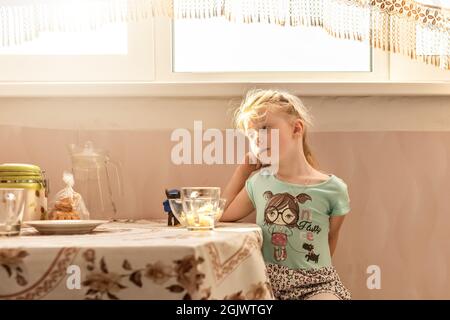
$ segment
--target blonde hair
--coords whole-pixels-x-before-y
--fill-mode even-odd
[[[275,90],[254,89],[247,92],[246,96],[239,107],[235,110],[234,117],[234,124],[236,128],[244,130],[245,133],[248,128],[248,124],[253,121],[256,121],[264,117],[268,111],[283,113],[292,116],[296,119],[300,119],[303,123],[303,135],[302,139],[303,147],[303,151],[306,159],[313,168],[318,169],[317,161],[313,155],[307,141],[307,127],[312,125],[312,117],[300,98],[297,97],[287,92]]]

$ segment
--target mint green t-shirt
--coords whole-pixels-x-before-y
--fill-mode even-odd
[[[331,266],[331,259],[328,241],[329,223],[330,216],[344,215],[350,211],[350,203],[347,186],[343,180],[331,174],[328,180],[312,185],[302,185],[281,181],[272,174],[265,174],[260,170],[247,179],[245,187],[249,197],[256,210],[256,222],[263,230],[263,254],[266,263],[280,264],[293,269],[310,269]]]

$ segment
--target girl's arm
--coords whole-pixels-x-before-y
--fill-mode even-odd
[[[254,209],[253,205],[244,187],[247,180],[253,171],[257,170],[261,167],[261,163],[251,164],[249,159],[253,156],[250,153],[246,154],[244,163],[239,165],[235,171],[230,181],[221,197],[227,199],[226,203],[225,210],[220,220],[226,222],[239,220],[251,213]]]
[[[336,248],[340,229],[344,221],[345,216],[332,216],[334,217],[330,217],[330,225],[328,238],[330,251],[332,257]]]
[[[248,196],[247,192],[244,187],[234,199],[231,203],[225,210],[220,220],[220,221],[225,222],[231,222],[239,220],[245,217],[251,213],[254,209],[253,205],[251,201]]]

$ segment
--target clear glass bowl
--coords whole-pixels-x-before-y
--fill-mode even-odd
[[[185,213],[183,209],[183,204],[181,199],[169,199],[169,204],[172,212],[183,227],[188,227],[188,222]],[[215,206],[211,202],[207,203],[208,202],[202,202],[206,207],[203,208],[203,211],[207,211],[209,209],[211,213],[209,214],[213,216],[214,224],[218,223],[223,214],[226,202],[227,199],[221,198]],[[193,201],[188,201],[191,208],[194,204]],[[190,223],[192,226],[193,222],[192,219],[195,219],[190,217]],[[200,213],[202,213],[202,209],[199,209]],[[198,201],[196,201],[198,206]],[[190,199],[193,200],[195,199]]]
[[[181,199],[168,199],[171,210],[174,215],[180,223],[182,226],[186,226],[186,219],[183,211]]]
[[[224,198],[220,198],[217,210],[215,211],[215,215],[214,219],[216,224],[219,222],[223,214],[225,208],[226,202],[227,200]]]

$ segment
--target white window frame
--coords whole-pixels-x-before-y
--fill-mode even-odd
[[[375,50],[371,49],[371,55],[370,59],[372,64],[371,72],[360,71],[354,72],[330,72],[326,71],[314,72],[297,71],[289,72],[203,72],[196,73],[182,72],[176,73],[172,71],[173,67],[172,59],[173,57],[173,25],[172,21],[164,20],[158,20],[155,26],[156,32],[161,37],[157,39],[160,46],[158,53],[162,54],[158,58],[162,63],[157,77],[163,81],[179,82],[192,81],[233,82],[237,79],[241,82],[257,81],[266,82],[270,81],[277,82],[323,82],[330,81],[334,82],[351,81],[384,81],[388,79],[389,75],[388,70],[382,66],[389,61],[389,54],[380,50]]]
[[[152,74],[152,81],[124,78],[118,81],[91,82],[87,81],[77,82],[51,82],[43,83],[31,82],[22,83],[6,82],[0,83],[0,97],[70,96],[105,97],[129,96],[188,97],[229,97],[242,96],[249,88],[282,88],[300,95],[346,95],[350,96],[371,95],[450,95],[450,71],[438,70],[433,66],[425,66],[425,80],[420,77],[410,78],[409,62],[415,64],[420,62],[408,61],[406,57],[395,57],[391,54],[380,50],[372,50],[372,72],[260,72],[192,73],[176,73],[172,71],[172,21],[168,18],[159,17],[152,20],[151,32],[133,32],[139,36],[133,41],[144,47],[147,54],[137,49],[134,61],[136,68],[150,63],[152,67],[145,66],[147,77],[149,68]],[[392,69],[393,61],[397,67]],[[149,49],[153,54],[148,54]]]

